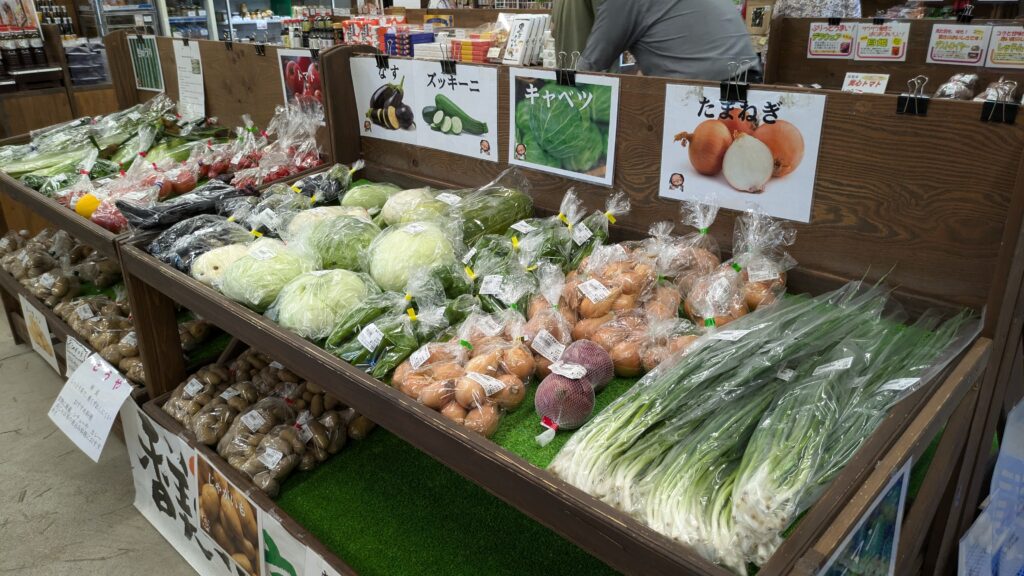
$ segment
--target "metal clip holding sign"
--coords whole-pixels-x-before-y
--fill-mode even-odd
[[[185,37],[181,38],[184,47],[188,47],[189,45],[189,38]]]
[[[574,50],[570,55],[565,52],[559,52],[556,58],[557,59],[556,80],[558,85],[576,87],[576,75],[580,52]]]
[[[450,49],[445,43],[441,43],[440,47],[442,56],[440,62],[442,73],[446,75],[451,75],[453,76],[457,74],[456,67],[456,62],[452,57]]]
[[[828,20],[828,25],[831,27],[835,27],[840,25],[842,20],[841,17],[829,17]]]
[[[309,51],[310,51],[311,59],[316,63],[319,59],[320,50],[317,48],[310,48]]]
[[[264,56],[266,55],[265,46],[264,44],[254,44],[256,54],[260,56]]]
[[[231,41],[225,41],[224,43],[226,51],[233,51],[233,42]]]
[[[744,60],[737,63],[734,61],[728,63],[730,78],[720,83],[720,99],[724,101],[737,102],[747,102],[749,85],[748,80],[748,74],[753,62],[749,60]]]
[[[907,82],[908,88],[908,92],[898,96],[897,105],[897,114],[926,116],[930,99],[924,95],[924,88],[928,81],[928,77],[924,75],[920,75],[913,78]]]
[[[374,54],[378,70],[389,70],[389,63],[388,56],[382,53]]]
[[[967,24],[971,23],[973,19],[973,14],[974,4],[967,4],[960,12],[957,17],[958,23]]]
[[[142,33],[136,33],[136,38],[137,42],[142,43],[144,40],[141,34]]]
[[[875,15],[872,21],[873,25],[877,26],[881,26],[885,24],[885,19],[886,11],[882,10],[877,10]]]
[[[1010,124],[1014,124],[1021,105],[1014,100],[1014,95],[1017,85],[1016,81],[1003,81],[995,88],[996,94],[995,99],[984,100],[981,117],[981,121],[986,122]]]

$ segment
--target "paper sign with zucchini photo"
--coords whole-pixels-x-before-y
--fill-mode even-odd
[[[492,67],[475,66],[459,63],[452,74],[445,74],[439,62],[417,61],[415,81],[420,103],[416,119],[423,127],[417,131],[418,145],[494,162],[498,161],[497,69]]]

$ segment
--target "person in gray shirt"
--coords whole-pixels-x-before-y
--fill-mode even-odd
[[[760,65],[742,18],[732,3],[727,0],[605,0],[598,10],[595,23],[578,64],[579,71],[606,71],[626,49],[633,54],[643,75],[679,77],[689,79],[721,81],[749,72],[749,81],[759,81]],[[741,69],[734,67],[742,61],[748,61]]]

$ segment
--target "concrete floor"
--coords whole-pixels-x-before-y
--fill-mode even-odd
[[[0,323],[0,573],[21,576],[101,575],[108,576],[195,576],[195,572],[135,509],[133,484],[125,445],[112,435],[97,465],[74,446],[50,421],[47,414],[64,381],[28,346],[15,346],[5,320]]]

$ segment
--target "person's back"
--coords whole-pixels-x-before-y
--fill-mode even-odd
[[[726,0],[605,0],[598,11],[597,17],[578,69],[596,71],[605,70],[627,49],[636,57],[639,68],[645,75],[666,76],[708,80],[726,80],[734,73],[729,64],[748,60],[751,71],[761,69],[742,19],[733,4]]]

